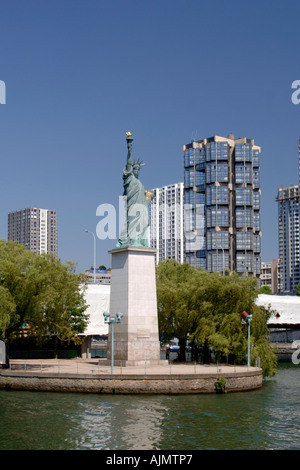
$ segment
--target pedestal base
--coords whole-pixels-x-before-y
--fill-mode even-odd
[[[155,269],[155,256],[156,250],[145,248],[137,248],[132,247],[111,250],[112,257],[111,285],[110,304],[110,316],[115,315],[118,311],[124,315],[120,324],[114,324],[114,365],[129,366],[147,364],[155,365],[165,363],[160,360],[160,347],[158,327]],[[110,328],[108,347],[108,362],[111,358],[111,325]]]

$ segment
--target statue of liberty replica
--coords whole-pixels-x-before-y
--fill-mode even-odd
[[[145,164],[138,160],[132,162],[132,144],[133,138],[131,132],[126,132],[127,147],[128,151],[127,158],[127,162],[123,170],[123,185],[124,189],[123,196],[125,196],[126,202],[126,220],[119,239],[116,246],[116,248],[133,246],[136,247],[149,247],[149,204],[154,194],[145,189],[139,178],[139,174],[141,167]]]
[[[122,321],[115,323],[115,331],[110,324],[107,355],[108,360],[117,365],[126,366],[152,364],[161,364],[160,355],[160,348],[158,328],[155,270],[155,258],[156,250],[149,247],[149,204],[154,194],[145,189],[139,178],[139,172],[143,164],[140,160],[132,161],[132,146],[133,138],[131,133],[127,131],[127,160],[123,172],[123,180],[124,196],[127,203],[125,224],[115,248],[110,251],[112,255],[111,269],[110,316],[116,317],[117,312]]]

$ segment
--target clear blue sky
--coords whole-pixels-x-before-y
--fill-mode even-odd
[[[122,171],[126,156],[125,131],[130,130],[134,135],[133,156],[142,158],[146,163],[141,172],[141,179],[147,188],[156,187],[183,181],[183,158],[182,145],[189,142],[196,131],[198,140],[215,134],[226,136],[230,133],[251,138],[262,148],[261,169],[262,211],[262,261],[278,257],[277,212],[276,195],[278,187],[298,183],[298,140],[300,136],[300,106],[291,102],[291,83],[300,78],[299,29],[300,5],[298,0],[254,0],[250,1],[232,0],[50,0],[0,0],[0,79],[6,83],[6,105],[0,105],[0,153],[1,159],[0,238],[7,238],[7,212],[32,206],[56,210],[58,217],[58,237],[59,255],[63,261],[70,259],[78,264],[79,271],[93,265],[93,239],[84,229],[96,232],[96,226],[100,219],[96,215],[97,206],[104,203],[117,205],[122,189]],[[97,241],[97,264],[111,265],[108,250],[114,248],[115,240]]]

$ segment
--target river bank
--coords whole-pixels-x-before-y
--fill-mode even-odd
[[[183,364],[168,363],[164,361],[155,365],[143,364],[139,366],[123,367],[114,367],[112,374],[111,368],[106,361],[87,359],[74,360],[70,359],[58,360],[52,360],[12,360],[9,369],[0,369],[0,389],[9,390],[61,391],[99,393],[164,393],[168,394],[201,393],[216,393],[216,391],[224,391],[228,392],[257,389],[262,386],[262,372],[261,368],[242,366],[233,366],[222,364],[213,364],[207,365],[187,363]]]

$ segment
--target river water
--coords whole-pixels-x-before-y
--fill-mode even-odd
[[[274,378],[266,380],[262,388],[254,391],[223,394],[193,395],[99,395],[68,393],[17,391],[0,391],[0,450],[174,450],[237,450],[241,449],[276,450],[300,449],[300,366],[288,363],[279,365],[278,372]]]

